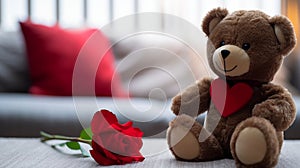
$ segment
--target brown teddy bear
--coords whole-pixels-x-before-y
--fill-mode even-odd
[[[203,22],[202,29],[208,37],[207,48],[207,55],[210,67],[220,77],[214,80],[207,78],[198,81],[173,98],[172,110],[177,116],[169,125],[167,136],[169,146],[176,159],[187,161],[206,161],[227,158],[234,158],[237,167],[274,167],[277,163],[283,141],[283,133],[293,122],[295,118],[295,106],[290,93],[283,87],[270,83],[281,64],[284,56],[289,54],[296,44],[296,39],[292,24],[285,16],[270,17],[261,11],[237,11],[231,14],[225,9],[217,8],[208,13]],[[207,110],[207,115],[203,126],[194,119]]]

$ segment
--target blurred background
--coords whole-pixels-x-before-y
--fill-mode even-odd
[[[195,81],[205,76],[215,77],[206,63],[206,42],[207,38],[201,29],[202,20],[209,10],[219,7],[226,8],[231,12],[238,10],[260,10],[271,16],[282,14],[288,17],[293,23],[298,40],[300,32],[299,28],[300,0],[250,0],[246,1],[238,0],[167,0],[0,0],[0,127],[6,131],[0,132],[0,136],[39,136],[39,131],[46,130],[53,133],[77,136],[83,126],[89,125],[93,113],[101,108],[107,108],[119,114],[121,121],[125,122],[129,119],[144,131],[146,136],[161,134],[168,126],[168,122],[174,117],[169,107],[171,98]],[[123,90],[132,98],[130,102],[120,100],[110,92],[115,90],[111,87],[98,86],[107,94],[97,96],[96,101],[92,98],[82,97],[74,100],[72,94],[66,95],[56,91],[55,95],[30,92],[31,84],[38,84],[52,75],[51,69],[57,69],[58,75],[66,71],[64,66],[72,68],[67,70],[73,73],[74,65],[63,59],[55,64],[51,63],[52,52],[64,57],[64,53],[58,52],[67,50],[73,53],[72,42],[81,38],[68,36],[51,35],[57,24],[66,32],[91,30],[91,28],[99,29],[106,37],[101,37],[105,47],[111,45],[113,53],[113,59],[109,58],[115,67],[109,66],[110,71],[116,78],[120,77]],[[273,82],[281,84],[290,90],[295,97],[297,106],[300,105],[298,96],[300,91],[300,48],[298,43],[295,49],[285,60],[284,64],[276,76]],[[33,66],[28,64],[28,59],[32,59],[29,52],[28,39],[35,40],[44,39],[43,43],[36,42],[31,49],[40,52],[34,63],[43,68],[48,67],[51,71],[41,72],[41,77],[33,78],[31,72]],[[298,116],[296,123],[286,136],[289,138],[299,138],[300,120]],[[19,22],[29,21],[37,25],[29,25],[30,32],[36,35],[26,35],[24,41],[24,27],[22,32]],[[48,38],[56,42],[67,39],[70,43],[65,43],[53,51],[40,51],[53,45]],[[59,87],[61,80],[46,83],[48,87]],[[48,26],[49,32],[38,31],[41,26]],[[70,56],[76,60],[80,47],[76,53]],[[106,83],[110,84],[112,76],[108,76]],[[92,64],[90,60],[86,67]],[[67,89],[72,90],[72,84]],[[80,81],[85,82],[84,77]]]
[[[299,39],[299,0],[253,0],[249,1],[231,0],[213,0],[209,1],[201,0],[190,0],[186,1],[178,0],[94,0],[0,0],[0,31],[15,31],[19,29],[18,21],[23,21],[30,18],[33,22],[50,26],[59,23],[60,26],[67,28],[76,28],[91,27],[100,28],[108,24],[117,19],[130,15],[146,12],[154,12],[174,15],[187,21],[191,24],[200,29],[202,19],[208,11],[216,7],[226,7],[230,12],[243,9],[250,10],[256,9],[261,10],[271,16],[279,14],[283,14],[289,17],[293,23]],[[299,92],[300,86],[300,79],[299,60],[299,44],[296,49],[286,61],[286,65],[277,76],[276,81],[281,83],[290,88],[295,94]],[[156,19],[155,23],[160,27],[166,31],[174,29],[175,26],[171,19],[165,21],[163,17]],[[204,35],[202,35],[199,46],[204,46],[206,40]],[[107,35],[111,37],[111,39],[118,39],[116,33]],[[200,51],[201,55],[205,55],[205,47]],[[132,26],[135,27],[139,24],[137,19]],[[184,32],[188,37],[188,32]],[[194,72],[198,74],[200,72]]]
[[[280,14],[284,12],[290,16],[297,17],[298,11],[297,4],[297,0],[290,0],[286,1],[276,0],[253,0],[249,1],[231,0],[213,0],[209,1],[201,0],[189,0],[187,1],[177,0],[97,0],[17,0],[1,0],[1,28],[4,30],[16,30],[18,27],[17,21],[26,19],[29,16],[36,22],[48,25],[53,25],[58,21],[63,27],[81,27],[84,25],[100,28],[115,19],[125,16],[142,12],[153,12],[166,13],[178,16],[190,22],[196,26],[199,26],[205,14],[214,7],[226,7],[229,11],[233,11],[243,9],[258,9],[263,11],[270,15]],[[168,26],[166,22],[164,26]]]
[[[201,22],[206,13],[210,10],[217,7],[222,7],[227,8],[230,12],[243,9],[248,10],[261,10],[271,16],[281,14],[286,15],[293,22],[298,39],[299,37],[299,0],[253,0],[249,1],[231,0],[213,0],[209,1],[201,0],[190,0],[186,1],[178,0],[85,0],[0,0],[0,31],[19,31],[19,21],[24,21],[30,18],[35,23],[51,26],[57,24],[64,28],[74,29],[87,27],[102,28],[110,24],[109,28],[109,32],[105,32],[112,42],[119,41],[120,37],[120,32],[124,30],[122,25],[113,26],[112,22],[131,15],[148,12],[167,14],[180,18],[199,29],[199,35],[196,42],[194,32],[181,32],[189,41],[189,37],[193,38],[194,43],[198,43],[199,48],[197,57],[202,57],[199,64],[205,64],[205,46],[206,38],[201,31]],[[149,36],[134,37],[118,43],[120,47],[114,47],[118,63],[118,58],[124,58],[138,48],[142,48],[142,46],[152,45],[157,42],[171,50],[176,50],[187,55],[193,55],[190,51],[183,50],[178,49],[178,44],[173,40],[173,44],[168,44],[171,40],[154,37],[151,42]],[[298,94],[300,89],[300,66],[296,66],[300,63],[299,58],[299,44],[291,55],[286,59],[285,64],[276,77],[275,82],[282,84],[290,89],[294,94]],[[167,19],[166,15],[162,15],[150,21],[154,26],[159,27],[159,31],[166,32],[175,31],[180,32],[183,25],[178,25],[174,19]],[[183,87],[194,80],[204,76],[210,75],[207,69],[200,68],[195,65],[190,65],[194,74],[193,79],[183,79],[179,78],[180,81],[187,81]],[[127,28],[135,29],[140,26],[145,22],[145,18],[136,17],[134,21],[127,23]],[[179,88],[170,91],[166,93],[168,97],[173,96],[176,91],[177,93]],[[126,83],[125,75],[120,72],[123,79]],[[190,64],[195,61],[195,58],[191,58],[192,60],[187,63]],[[119,71],[125,71],[123,67],[119,67]],[[161,88],[161,86],[154,86],[151,88]],[[185,56],[186,59],[193,56]],[[150,89],[146,89],[148,94]],[[142,45],[138,47],[135,45]],[[134,84],[136,82],[130,81]],[[163,87],[161,89],[168,89]],[[136,88],[137,86],[131,86]]]

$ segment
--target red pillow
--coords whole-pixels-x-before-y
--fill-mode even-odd
[[[31,23],[30,21],[20,23],[26,44],[30,74],[32,82],[29,92],[35,94],[65,96],[77,95],[84,96],[88,95],[105,96],[126,96],[125,92],[122,89],[118,75],[115,70],[113,53],[109,48],[109,44],[108,40],[100,31],[95,29],[73,30],[64,30],[58,26],[50,27]]]

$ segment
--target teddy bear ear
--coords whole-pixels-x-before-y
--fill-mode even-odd
[[[284,55],[284,56],[289,54],[295,46],[296,44],[296,37],[293,26],[289,19],[287,17],[283,16],[274,16],[269,19],[270,24],[272,25],[276,36],[280,46],[280,50],[282,55]]]
[[[217,25],[217,24],[221,23],[219,22],[228,15],[228,10],[224,8],[225,9],[219,8],[218,8],[211,10],[204,18],[204,19],[202,23],[202,28],[204,33],[208,36]]]

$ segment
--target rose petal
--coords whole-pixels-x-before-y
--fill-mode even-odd
[[[142,147],[143,146],[143,142],[141,138],[136,138],[135,140],[131,141],[131,144],[132,148],[135,148],[135,151],[139,151]]]
[[[132,151],[136,150],[139,151],[139,150],[142,146],[142,142],[141,137],[135,137],[128,135],[127,135],[122,132],[115,132],[117,131],[110,129],[108,129],[103,132],[104,133],[98,134],[94,134],[92,139],[99,145],[113,152],[124,155],[131,155]]]
[[[129,149],[133,149],[138,150],[140,149],[137,149],[132,146],[132,148],[130,148],[130,144],[126,143],[128,144],[122,143],[124,137],[120,136],[120,134],[113,134],[111,135],[106,137],[94,136],[93,137],[93,142],[95,143],[102,148],[104,148],[104,149],[114,153],[127,156],[131,154],[132,153],[131,150],[127,150]]]
[[[110,125],[114,123],[118,123],[118,121],[116,117],[116,115],[111,112],[107,110],[101,110],[100,112],[102,113],[106,120]]]
[[[134,122],[130,121],[129,122],[122,124],[116,123],[112,124],[112,127],[119,131],[126,129],[131,128],[133,123]]]
[[[103,148],[96,143],[92,141],[92,144],[93,150],[90,150],[91,155],[98,164],[103,165],[116,165],[129,163],[137,161],[143,161],[144,159],[144,158],[140,153],[136,156],[133,157],[129,156],[124,156],[113,153]]]
[[[111,125],[115,123],[118,123],[118,121],[115,115],[107,110],[102,110],[95,113],[91,122],[91,127],[93,134],[95,134],[103,131],[109,129],[111,129]]]
[[[117,134],[113,134],[105,136],[93,136],[93,142],[109,151],[120,155],[127,156],[137,156],[137,154],[141,148],[143,143],[142,142],[141,138],[133,137],[119,133]]]
[[[123,140],[125,137],[119,133],[117,134],[115,134],[103,139],[102,138],[103,144],[102,146],[106,149],[114,153],[127,156],[129,155],[130,157],[131,150],[127,150],[129,147],[130,149],[130,144],[126,143],[128,144],[123,143]]]
[[[143,144],[142,140],[143,132],[138,128],[132,127],[133,123],[130,121],[123,124],[119,124],[117,119],[115,115],[107,110],[102,110],[97,112],[96,112],[92,120],[91,125],[92,130],[93,134],[92,141],[92,147],[94,149],[90,151],[92,156],[99,164],[104,165],[120,164],[124,164],[137,161],[143,161],[144,158],[139,151]]]
[[[142,137],[143,136],[143,132],[138,128],[130,127],[130,128],[122,130],[122,134],[123,133],[130,136],[137,137]]]
[[[143,132],[138,128],[132,128],[134,129],[136,134],[135,133],[135,137],[142,137],[143,136]]]
[[[123,164],[122,162],[117,159],[119,158],[113,159],[104,155],[102,155],[99,153],[93,150],[92,150],[90,151],[91,155],[98,164],[107,166],[108,165],[118,165]]]
[[[90,150],[90,153],[93,158],[97,163],[101,165],[107,165],[105,166],[110,165],[116,164],[115,163],[115,161],[102,155],[101,153],[97,153],[99,152],[95,150]]]
[[[118,160],[118,157],[114,154],[108,150],[99,145],[93,141],[92,142],[92,148],[104,157],[108,158],[115,161]]]
[[[134,157],[120,156],[119,159],[120,159],[122,164],[130,163],[139,161],[143,161],[144,159],[144,157]]]

